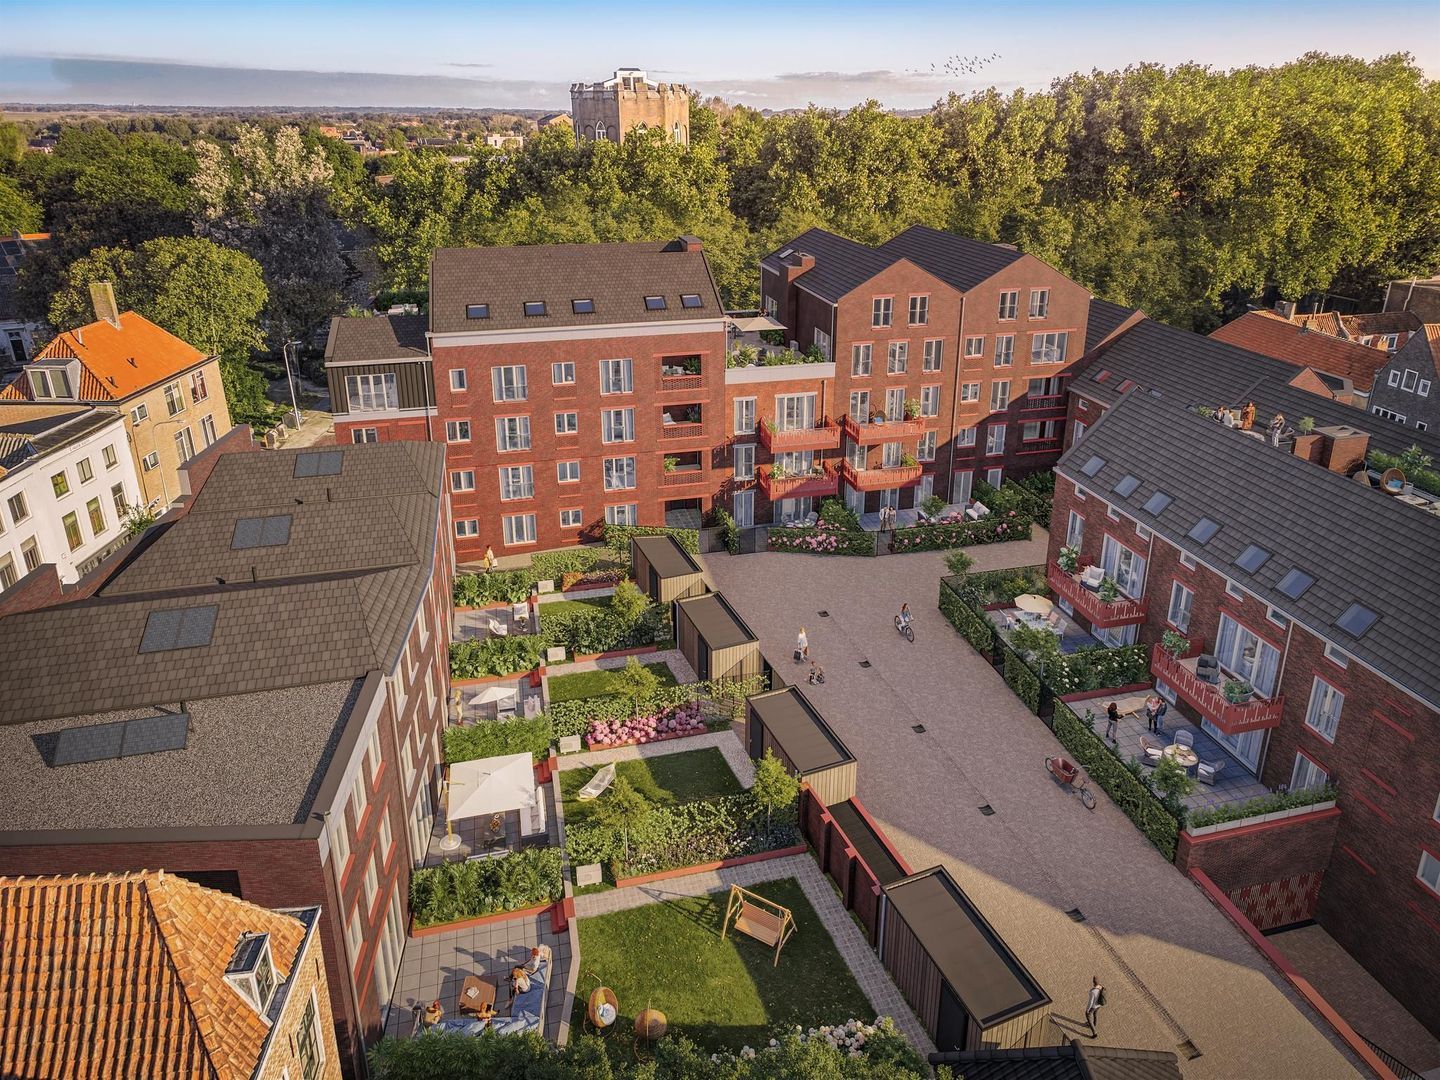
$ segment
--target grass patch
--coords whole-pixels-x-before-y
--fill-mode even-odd
[[[549,699],[552,703],[572,701],[591,697],[617,695],[620,691],[619,674],[621,669],[608,670],[595,670],[550,677],[548,684]],[[676,686],[677,682],[669,666],[662,662],[644,664],[659,680],[661,686]]]
[[[608,610],[610,605],[610,596],[597,597],[599,598],[558,600],[545,602],[540,605],[540,614],[542,621],[548,617],[571,615],[591,609]]]
[[[739,794],[743,789],[720,750],[714,747],[616,763],[616,777],[624,778],[652,804],[671,805],[726,795]],[[576,801],[577,792],[598,772],[598,767],[562,771],[560,779],[566,825],[588,820],[601,799],[582,802]]]
[[[616,992],[621,1016],[615,1027],[622,1032],[632,1030],[634,1016],[648,1005],[665,1012],[672,1032],[684,1035],[708,1051],[737,1050],[744,1045],[762,1046],[780,1030],[844,1022],[853,1017],[871,1019],[874,1011],[794,878],[760,884],[753,891],[792,909],[798,929],[784,947],[778,967],[772,966],[773,952],[760,942],[732,933],[722,942],[719,932],[728,893],[724,892],[646,905],[577,922],[583,966]],[[592,981],[586,974],[577,991],[572,1024],[579,1031]]]

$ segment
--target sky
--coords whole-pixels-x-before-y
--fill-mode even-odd
[[[963,94],[986,87],[1042,89],[1057,75],[1143,63],[1200,63],[1219,68],[1275,64],[1314,50],[1373,58],[1407,50],[1430,78],[1440,78],[1440,0],[1313,0],[1302,6],[1239,0],[1093,0],[1081,4],[1056,0],[871,0],[717,0],[705,4],[555,0],[382,0],[0,0],[0,102],[148,105],[513,108],[566,109],[571,82],[604,80],[618,66],[640,67],[655,79],[758,108],[845,107],[873,97],[890,108],[925,108],[952,91]]]

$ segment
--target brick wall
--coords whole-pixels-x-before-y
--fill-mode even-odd
[[[322,945],[318,934],[311,940],[308,950],[289,974],[285,1008],[276,1020],[267,1060],[258,1080],[281,1080],[286,1077],[301,1077],[304,1072],[297,1041],[313,992],[316,1011],[315,1022],[323,1048],[323,1063],[316,1080],[338,1080],[342,1075],[342,1057],[334,1040],[335,1023],[325,971]]]
[[[335,424],[335,439],[337,444],[346,445],[356,442],[371,442],[366,432],[374,430],[376,442],[409,441],[444,441],[444,426],[435,418],[413,417],[400,419],[349,421],[337,420]],[[361,432],[357,440],[356,431]]]

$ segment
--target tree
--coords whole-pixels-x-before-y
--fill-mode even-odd
[[[625,628],[631,628],[637,624],[651,604],[650,599],[640,591],[636,584],[628,580],[617,583],[608,608],[613,617]]]
[[[638,718],[644,705],[654,697],[659,687],[659,679],[650,669],[640,663],[636,657],[630,656],[617,678],[621,688],[620,695],[632,702],[635,716]]]
[[[1176,803],[1193,790],[1194,782],[1189,776],[1184,767],[1168,756],[1162,756],[1152,772],[1152,785],[1165,796],[1167,804]]]
[[[764,757],[755,765],[755,777],[750,792],[757,802],[766,811],[766,833],[768,838],[770,834],[773,814],[793,806],[799,794],[799,782],[774,755],[767,747]]]
[[[43,220],[42,207],[11,178],[0,174],[0,236],[8,237],[16,233],[29,233],[39,231]]]
[[[652,806],[622,775],[613,781],[608,790],[596,804],[592,819],[604,827],[618,829],[622,834],[623,862],[628,864],[628,836],[649,816]]]
[[[970,572],[974,564],[974,559],[962,550],[957,549],[947,553],[943,560],[950,574],[963,578]]]
[[[8,171],[18,165],[26,149],[27,141],[24,133],[17,124],[7,121],[0,121],[0,170]]]

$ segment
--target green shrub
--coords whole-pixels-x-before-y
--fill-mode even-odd
[[[1060,655],[1046,669],[1046,681],[1057,696],[1091,690],[1121,687],[1149,681],[1149,646],[1138,644],[1114,648],[1094,646],[1079,649],[1073,653]]]
[[[547,713],[557,738],[574,735],[584,735],[590,724],[596,721],[622,721],[633,714],[632,704],[619,695],[603,695],[570,701],[552,703]],[[661,686],[655,691],[649,705],[657,711],[677,706],[691,700],[696,694],[697,684],[676,686]]]
[[[1418,447],[1413,447],[1414,453],[1407,451],[1406,455],[1392,455],[1372,448],[1368,453],[1368,465],[1381,471],[1391,468],[1401,468],[1405,473],[1407,480],[1416,487],[1435,495],[1440,495],[1440,472],[1421,462],[1425,455],[1419,452]]]
[[[860,531],[862,528],[859,516],[840,498],[829,496],[822,499],[817,511],[818,521],[845,531]]]
[[[563,898],[564,892],[561,874],[561,854],[558,848],[528,848],[500,858],[451,863],[414,870],[411,880],[411,901],[416,927],[424,927],[553,903]]]
[[[728,553],[732,555],[738,555],[740,551],[740,537],[739,528],[733,516],[722,507],[717,507],[714,512],[714,519],[720,530],[721,539]]]
[[[1011,605],[1018,596],[1026,594],[1046,595],[1049,590],[1041,567],[1008,569],[968,574],[966,584],[982,603],[1000,603]]]
[[[450,763],[529,752],[537,762],[548,757],[554,734],[550,718],[544,714],[536,717],[497,721],[483,721],[467,726],[448,727],[444,732],[445,760]]]
[[[1003,676],[1005,681],[1032,713],[1038,715],[1040,711],[1041,685],[1038,677],[1013,649],[1007,648],[1003,650]],[[1047,632],[1045,636],[1054,638]]]
[[[1278,812],[1335,800],[1338,794],[1337,788],[1331,784],[1318,788],[1312,788],[1282,793],[1272,793],[1254,798],[1242,803],[1231,803],[1195,811],[1188,817],[1188,827],[1192,829],[1210,825]]]
[[[939,595],[939,609],[956,630],[983,656],[988,659],[994,647],[994,628],[978,607],[974,606],[947,580],[942,580]]]
[[[529,572],[535,581],[546,580],[560,581],[566,573],[586,573],[594,570],[615,568],[615,561],[608,549],[597,547],[577,547],[567,549],[536,554],[532,557]]]
[[[847,530],[825,526],[783,526],[770,529],[768,535],[768,550],[826,555],[875,556],[875,535],[868,532]]]
[[[537,636],[506,636],[483,639],[472,639],[452,643],[450,647],[450,666],[452,679],[484,678],[529,671],[538,666],[545,647],[543,637]]]
[[[476,607],[499,603],[517,603],[525,600],[529,594],[534,580],[528,570],[514,570],[475,574],[460,574],[456,576],[453,588],[453,601],[456,607]]]
[[[1017,511],[1007,511],[1003,513],[993,513],[977,520],[935,525],[922,525],[893,530],[890,549],[897,553],[937,550],[973,545],[1030,539],[1032,521]]]
[[[628,565],[630,557],[630,542],[632,538],[637,537],[666,535],[674,538],[686,552],[692,555],[698,554],[699,545],[698,530],[657,527],[606,524],[603,530],[603,541],[615,557]]]

